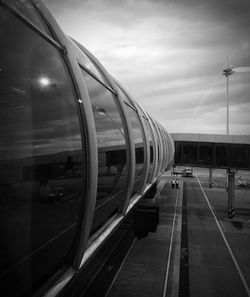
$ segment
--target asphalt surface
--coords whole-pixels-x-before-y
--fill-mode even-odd
[[[227,219],[227,194],[225,188],[225,178],[222,176],[216,176],[213,190],[208,187],[208,177],[199,173],[197,178],[184,178],[184,194],[183,201],[186,201],[187,214],[188,250],[188,271],[189,292],[186,294],[193,297],[208,296],[229,297],[237,296],[241,297],[250,296],[249,286],[250,288],[250,231],[249,216],[239,213],[232,219]],[[249,192],[236,190],[236,201],[239,206],[247,211],[248,204]]]
[[[131,297],[135,296],[152,297],[204,297],[208,296],[223,297],[250,297],[250,192],[249,188],[236,188],[235,195],[236,216],[232,219],[227,218],[227,199],[225,171],[215,171],[213,178],[213,188],[208,187],[208,169],[194,169],[194,178],[185,178],[179,177],[180,189],[172,189],[170,172],[164,174],[158,187],[158,202],[160,206],[160,222],[156,233],[150,233],[147,237],[140,240],[136,239],[124,259],[105,295],[107,297]],[[250,183],[250,173],[243,177]]]
[[[180,218],[181,205],[181,198],[178,200],[180,189],[172,189],[170,186],[170,180],[164,175],[162,178],[162,189],[156,202],[160,205],[160,221],[156,233],[149,233],[147,237],[135,241],[133,246],[125,259],[106,296],[111,297],[136,297],[140,296],[147,297],[160,297],[169,295],[176,291],[176,278],[178,281],[178,272],[179,266],[175,267],[175,262],[178,262],[180,251],[178,253],[178,236],[180,229],[178,232],[178,222]],[[176,261],[172,260],[177,254]],[[170,279],[171,284],[167,283]]]

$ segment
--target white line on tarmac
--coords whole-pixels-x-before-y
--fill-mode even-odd
[[[169,248],[168,258],[166,271],[164,283],[163,292],[162,296],[164,297],[166,296],[167,286],[169,274],[170,261],[172,250],[173,241],[174,229],[176,217],[177,205],[178,200],[179,196],[179,191],[178,189],[177,193],[174,216],[172,226],[171,236]]]
[[[114,278],[111,283],[105,295],[105,297],[107,297],[109,294],[113,286],[113,285],[117,278],[119,273],[120,273],[121,270],[131,251],[137,239],[135,238],[132,243],[130,247],[119,268],[116,273]]]
[[[226,245],[234,263],[236,267],[238,273],[241,279],[245,289],[248,296],[249,297],[250,297],[250,291],[246,281],[243,274],[235,257],[225,236],[223,232],[220,224],[213,210],[207,197],[199,180],[197,176],[198,175],[195,175],[198,182],[205,198],[210,209],[217,225],[219,229],[223,239]]]

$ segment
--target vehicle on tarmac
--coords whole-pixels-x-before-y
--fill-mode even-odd
[[[185,177],[193,177],[193,168],[184,168],[182,171],[182,176]]]
[[[244,188],[248,187],[247,186],[247,182],[240,176],[237,181],[236,184],[236,186]]]

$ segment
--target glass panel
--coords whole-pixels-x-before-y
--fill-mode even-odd
[[[166,167],[167,167],[171,159],[171,147],[170,140],[167,133],[165,131],[166,150],[167,155],[166,158]]]
[[[147,179],[147,183],[149,183],[150,182],[153,171],[153,154],[154,156],[153,149],[153,141],[151,129],[149,125],[148,119],[147,121],[145,118],[143,118],[146,129],[147,136],[149,144],[150,154],[150,159],[149,170]]]
[[[164,156],[164,146],[161,132],[161,128],[159,127],[160,142],[161,148],[161,172],[163,170],[163,166]]]
[[[175,143],[172,138],[171,134],[167,133],[168,148],[169,154],[169,162],[174,161],[175,157]]]
[[[119,95],[121,96],[123,101],[127,103],[133,107],[135,107],[135,106],[132,99],[130,98],[126,92],[125,92],[116,84],[117,87],[119,91]]]
[[[39,13],[34,7],[30,0],[3,0],[11,7],[12,7],[18,12],[25,18],[32,23],[37,26],[40,30],[46,34],[51,36],[51,34],[46,24],[43,20]]]
[[[183,158],[183,146],[182,142],[176,141],[175,142],[175,147],[174,162],[175,165],[182,165],[184,163]]]
[[[231,160],[230,160],[232,165],[244,168],[245,167],[246,169],[248,162],[248,149],[247,145],[235,144],[230,144],[231,150]]]
[[[170,160],[171,151],[170,150],[170,141],[168,135],[166,131],[164,131],[164,135],[166,146],[166,164],[165,166],[167,167]]]
[[[155,152],[159,152],[158,137],[158,133],[157,133],[155,125],[153,120],[151,118],[151,125],[153,129],[155,137],[154,136],[155,142],[155,144],[154,149],[157,151]],[[157,168],[158,166],[158,158],[159,158],[158,156],[156,160],[156,153],[155,155],[155,167]],[[155,169],[154,167],[155,174],[154,178],[155,177],[157,173],[157,169],[156,168],[156,172]]]
[[[212,159],[213,148],[212,144],[208,143],[203,143],[205,144],[199,143],[199,163],[202,164],[208,165],[212,165],[213,157]]]
[[[135,169],[135,179],[131,197],[140,191],[140,188],[144,178],[145,173],[144,154],[144,145],[142,131],[142,127],[140,122],[138,116],[137,112],[128,106],[127,107],[128,115],[131,123],[132,129],[133,138],[135,147],[135,162],[136,160]]]
[[[0,206],[1,215],[0,220],[1,237],[0,254],[0,292],[8,292],[8,296],[28,296],[35,289],[62,265],[65,258],[70,251],[76,233],[83,181],[83,165],[82,145],[78,120],[74,102],[75,94],[66,68],[57,50],[0,6],[1,23],[0,30],[0,129],[0,191],[1,195]]]
[[[158,165],[157,176],[160,171],[161,167],[161,162],[160,164],[161,160],[161,152],[160,141],[160,137],[158,128],[156,124],[154,125],[157,135],[157,141],[158,157]]]
[[[160,127],[159,131],[161,136],[162,148],[162,170],[164,168],[165,154],[165,147],[162,131]]]
[[[187,142],[183,143],[183,159],[184,163],[191,164],[189,163],[197,162],[198,158],[198,143],[192,143]]]
[[[132,191],[131,199],[133,197],[132,196],[140,191],[140,187],[142,184],[144,177],[145,168],[144,159],[144,146],[143,137],[142,126],[140,122],[138,114],[136,111],[126,104],[126,106],[128,114],[128,118],[129,118],[131,123],[132,129],[133,140],[135,148],[135,158],[136,162],[135,167],[135,179]],[[131,104],[130,100],[128,97],[119,86],[117,86],[118,88],[119,96],[123,98],[121,99],[130,104]]]
[[[216,162],[216,166],[224,166],[228,165],[228,145],[226,144],[215,144],[215,154]]]
[[[127,168],[126,159],[127,150],[123,126],[119,112],[111,92],[103,86],[83,70],[82,73],[88,89],[94,116],[98,148],[98,181],[97,198],[95,214],[92,230],[93,232],[104,224],[110,217],[116,213],[123,202],[126,184],[126,174]]]
[[[93,63],[83,51],[79,48],[80,44],[75,41],[69,38],[69,42],[74,52],[79,63],[81,64],[88,69],[92,73],[101,81],[105,84],[105,82],[101,74]]]
[[[161,131],[162,138],[163,148],[163,157],[164,155],[163,160],[163,169],[165,169],[166,165],[166,159],[167,153],[166,142],[164,133],[163,129],[159,130]]]
[[[154,175],[153,178],[155,178],[156,174],[156,169],[158,165],[157,166],[158,158],[156,158],[157,148],[158,150],[157,145],[157,132],[156,132],[154,123],[152,119],[152,118],[149,117],[150,125],[152,129],[153,135],[153,140],[154,144],[153,148],[154,150],[154,164],[153,171]]]

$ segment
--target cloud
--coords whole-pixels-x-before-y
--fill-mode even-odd
[[[65,32],[80,42],[93,53],[104,66],[133,96],[136,101],[173,132],[181,129],[186,132],[191,132],[199,130],[216,131],[216,125],[221,133],[224,128],[224,120],[220,113],[224,108],[226,92],[226,80],[220,73],[228,61],[235,66],[250,66],[250,4],[248,0],[221,0],[177,0],[173,1],[157,0],[111,0],[65,1],[45,0],[48,6]],[[250,73],[243,74],[234,74],[230,79],[230,103],[233,108],[237,107],[240,114],[245,114],[241,107],[249,104],[249,97]],[[242,121],[245,130],[237,123],[238,133],[245,131],[250,127],[247,117],[243,116]],[[216,119],[209,121],[208,117]]]

